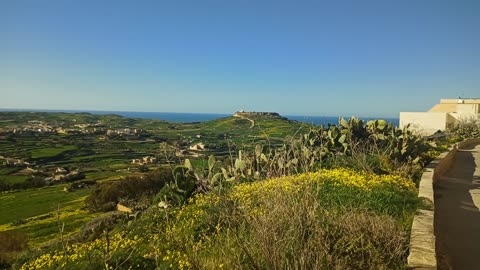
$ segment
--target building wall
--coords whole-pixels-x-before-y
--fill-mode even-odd
[[[455,118],[451,117],[448,113],[440,112],[400,112],[400,120],[399,124],[401,129],[402,128],[410,123],[410,127],[418,132],[422,135],[430,135],[434,133],[439,130],[445,130],[447,127],[447,125],[451,126],[455,125]]]
[[[457,104],[457,108],[456,111],[457,113],[466,114],[472,114],[477,113],[477,104]]]
[[[458,119],[453,116],[452,113],[448,113],[446,117],[446,129],[452,129],[457,126],[459,122]]]
[[[410,124],[412,128],[417,130],[421,135],[430,135],[439,130],[452,129],[458,125],[461,121],[468,121],[475,118],[480,120],[480,99],[476,98],[472,99],[441,99],[439,104],[437,104],[431,108],[428,112],[400,112],[400,127],[402,128],[408,124]]]
[[[480,99],[441,99],[439,104],[437,104],[428,111],[431,112],[451,112],[471,114],[476,114],[480,113]]]
[[[463,99],[462,98],[458,99],[442,99],[440,100],[440,104],[455,104],[459,103],[468,104],[480,104],[480,99],[478,98],[467,98]]]
[[[445,112],[443,113],[451,112],[455,112],[457,108],[457,103],[451,103],[447,104],[443,103],[438,103],[440,104],[437,104],[428,111],[431,112]]]

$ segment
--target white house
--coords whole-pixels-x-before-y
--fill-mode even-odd
[[[441,99],[439,103],[434,106],[427,112],[400,112],[400,120],[399,125],[401,129],[408,124],[410,124],[412,128],[416,129],[421,135],[429,135],[434,133],[439,130],[443,131],[447,129],[451,129],[455,127],[463,120],[467,120],[473,118],[480,119],[480,98],[461,98],[457,99]]]

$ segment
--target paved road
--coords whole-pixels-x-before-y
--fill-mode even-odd
[[[434,188],[435,192],[435,228],[437,240],[437,253],[439,269],[470,270],[480,269],[480,154],[480,144],[466,149],[459,149],[455,156],[452,166],[446,174],[437,180]]]

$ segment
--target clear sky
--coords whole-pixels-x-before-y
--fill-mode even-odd
[[[274,1],[218,0],[166,1],[48,0],[44,1],[2,0],[0,4],[0,108],[71,109],[178,112],[230,113],[240,109],[259,111],[275,111],[283,114],[336,116],[341,115],[396,117],[400,111],[426,111],[441,98],[480,97],[480,0],[391,0]]]

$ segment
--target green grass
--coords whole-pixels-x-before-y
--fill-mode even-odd
[[[57,185],[43,188],[12,192],[6,192],[0,194],[0,221],[0,225],[8,224],[16,220],[24,219],[40,215],[49,213],[56,210],[59,207],[65,207],[74,204],[81,207],[82,203],[77,202],[78,199],[86,196],[90,193],[90,189],[84,189],[73,192],[64,192],[62,188],[66,185]]]
[[[125,172],[107,171],[88,171],[90,172],[85,173],[86,179],[99,180],[101,180],[113,178],[120,178],[121,176],[125,176]]]
[[[0,175],[6,175],[13,174],[21,170],[21,168],[11,167],[2,167],[4,168],[0,168]]]
[[[73,150],[77,149],[77,147],[70,145],[65,145],[67,146],[55,147],[51,147],[36,149],[31,152],[32,158],[40,158],[53,157],[58,155],[66,151]]]
[[[69,207],[60,209],[60,211],[51,212],[52,215],[48,215],[45,219],[37,221],[31,221],[16,228],[24,232],[29,236],[29,245],[37,245],[56,240],[60,235],[60,228],[63,228],[63,232],[65,236],[79,231],[82,226],[99,214],[95,213],[90,213],[86,210],[79,210],[77,204],[74,204]]]
[[[87,222],[97,215],[89,213],[88,211],[83,209],[84,205],[84,200],[92,190],[84,189],[71,192],[64,192],[62,188],[66,185],[57,185],[57,186],[21,191],[4,193],[0,194],[0,231],[5,231],[15,229],[25,232],[28,236],[30,245],[35,246],[56,239],[59,235],[59,225],[64,225],[64,234],[67,235],[76,232]]]
[[[22,175],[0,175],[0,182],[2,182],[8,184],[12,184],[25,182],[28,178],[28,176]]]

